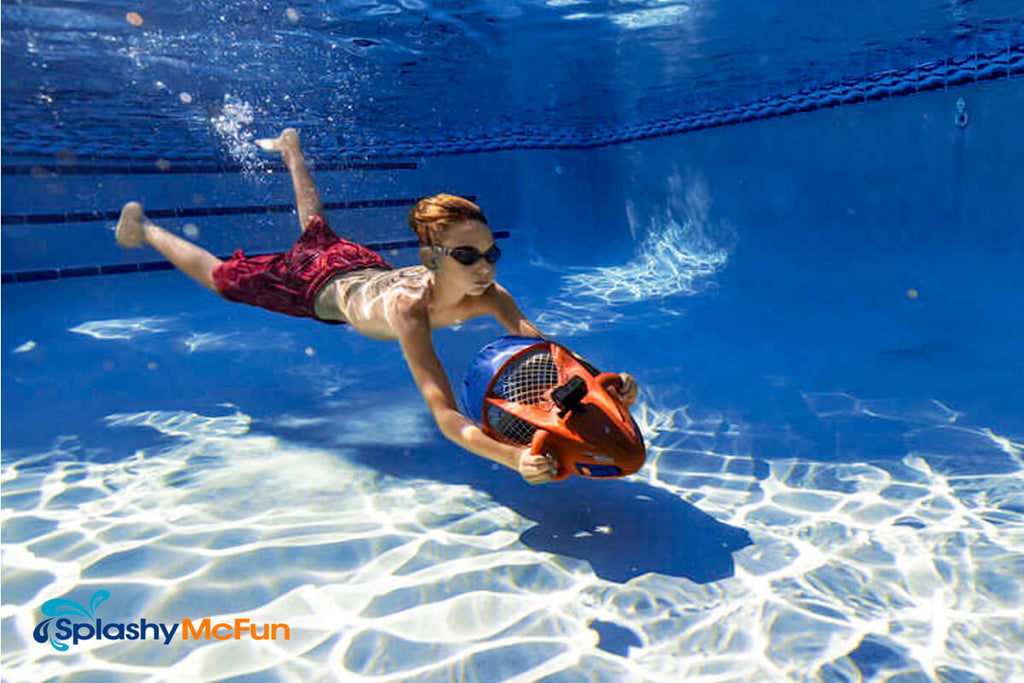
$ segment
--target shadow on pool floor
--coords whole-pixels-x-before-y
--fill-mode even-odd
[[[573,477],[561,482],[532,487],[512,472],[493,468],[489,461],[461,452],[439,439],[411,451],[384,446],[362,447],[353,459],[364,465],[398,478],[422,478],[471,486],[490,495],[495,501],[536,522],[520,539],[531,549],[586,560],[600,578],[621,583],[650,572],[686,578],[698,583],[708,583],[734,575],[732,553],[753,543],[745,530],[724,524],[666,490],[635,481],[621,480],[598,481]]]

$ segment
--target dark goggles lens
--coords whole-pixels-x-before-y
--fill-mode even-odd
[[[475,263],[482,257],[492,264],[496,263],[501,255],[501,251],[496,244],[485,252],[482,253],[474,247],[468,246],[455,247],[448,251],[449,255],[461,264],[469,266]]]

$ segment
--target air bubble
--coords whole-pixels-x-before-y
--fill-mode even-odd
[[[186,104],[190,104],[193,100],[192,95],[186,92],[181,92],[179,96],[180,101]]]
[[[183,226],[182,230],[184,235],[194,240],[198,238],[200,234],[200,229],[196,224],[192,223],[188,223]]]
[[[253,143],[253,133],[249,128],[255,117],[253,105],[230,94],[226,94],[223,99],[223,104],[218,115],[211,117],[210,123],[216,135],[220,138],[231,158],[240,164],[246,173],[256,173],[264,170],[264,163],[258,153],[258,149]]]

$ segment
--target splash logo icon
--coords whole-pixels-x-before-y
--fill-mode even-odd
[[[162,639],[165,645],[169,644],[178,627],[177,622],[169,627],[162,623],[148,623],[144,618],[136,623],[105,623],[96,616],[96,608],[111,597],[108,590],[97,590],[91,595],[88,607],[67,598],[57,598],[46,601],[41,608],[43,615],[48,617],[38,624],[33,632],[34,639],[40,644],[48,642],[58,651],[67,651],[70,647],[66,641],[70,640],[76,646],[81,640],[146,640],[149,632],[156,641]]]
[[[44,643],[48,640],[57,651],[65,651],[70,648],[64,641],[72,634],[69,630],[72,620],[63,615],[74,615],[89,620],[90,624],[75,624],[75,631],[80,626],[85,626],[94,632],[96,624],[95,610],[98,605],[107,600],[111,596],[108,590],[98,590],[92,594],[87,607],[69,599],[59,598],[49,600],[43,604],[41,610],[45,616],[51,617],[38,624],[33,633],[34,639],[40,643]],[[50,624],[56,620],[54,627],[54,636],[49,634]],[[75,643],[79,639],[76,634]]]

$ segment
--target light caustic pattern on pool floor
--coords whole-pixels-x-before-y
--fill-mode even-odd
[[[894,407],[885,418],[904,422],[912,443],[943,443],[945,454],[910,450],[902,461],[878,463],[757,462],[743,455],[745,431],[733,424],[724,440],[714,421],[693,422],[684,409],[666,410],[642,404],[636,413],[652,446],[650,463],[639,478],[670,490],[726,523],[746,529],[755,543],[735,553],[735,575],[706,585],[654,573],[620,584],[599,579],[586,562],[533,551],[518,539],[533,523],[472,488],[429,481],[400,481],[348,462],[344,452],[309,449],[250,432],[250,418],[239,412],[213,418],[189,413],[144,412],[109,416],[110,429],[145,426],[177,438],[169,445],[110,463],[86,462],[83,445],[68,438],[37,457],[3,462],[3,665],[6,681],[77,680],[74,674],[99,673],[104,680],[210,680],[244,675],[247,680],[501,681],[870,680],[905,672],[911,680],[1007,681],[1024,676],[1021,582],[1024,565],[1024,492],[1020,445],[982,429],[959,425],[957,415],[933,405]],[[290,624],[290,640],[264,641],[84,641],[61,653],[31,637],[45,600],[67,596],[84,603],[99,588],[112,594],[96,613],[109,621],[249,620]],[[593,618],[630,628],[641,642],[625,658],[598,648]],[[887,407],[842,396],[810,397],[807,403],[820,411],[877,418]],[[949,467],[959,447],[990,454],[989,474],[970,475]],[[364,426],[380,416],[353,416]]]
[[[821,416],[891,420],[904,424],[907,444],[933,447],[933,452],[910,449],[903,461],[867,463],[817,463],[793,460],[772,461],[764,478],[753,477],[754,465],[746,458],[709,451],[708,444],[722,436],[691,422],[683,412],[646,414],[647,429],[662,443],[665,431],[679,435],[664,452],[657,445],[649,476],[720,519],[749,531],[755,545],[735,554],[736,576],[690,594],[684,620],[651,619],[645,631],[659,626],[664,637],[641,657],[669,681],[669,673],[746,680],[859,680],[909,674],[908,680],[1004,681],[1024,675],[1024,619],[1020,610],[1024,564],[1024,480],[1021,476],[1021,446],[986,430],[955,425],[958,416],[934,401],[918,405],[858,400],[841,394],[805,397]],[[963,474],[959,456],[986,453],[988,474]]]

